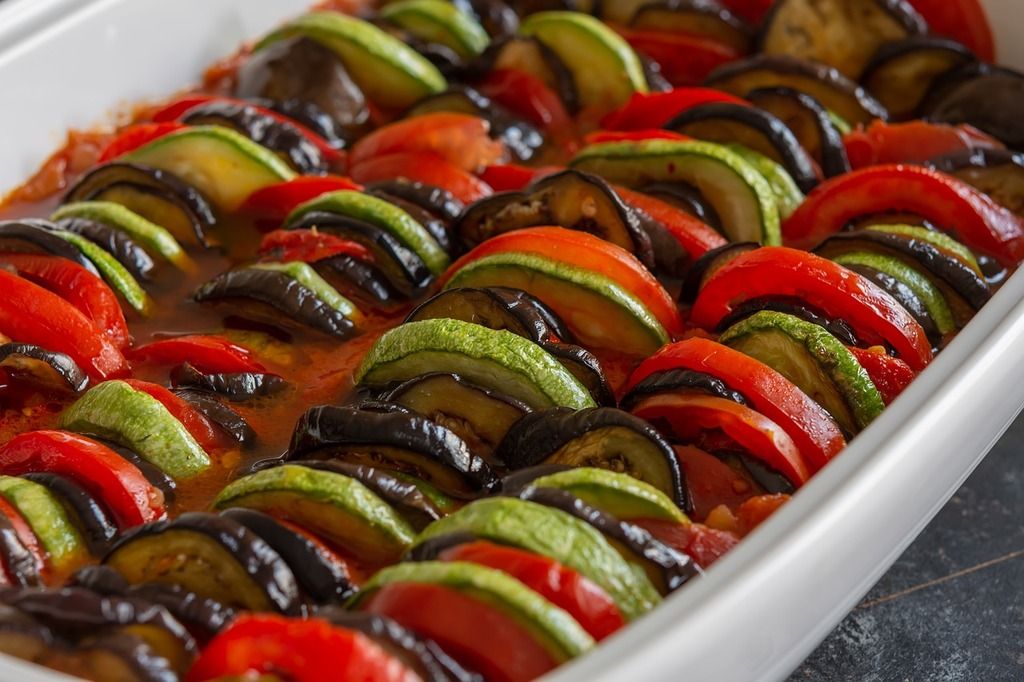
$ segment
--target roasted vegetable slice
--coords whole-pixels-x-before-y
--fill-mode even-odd
[[[138,244],[125,233],[106,224],[90,220],[74,218],[58,221],[57,225],[59,229],[79,235],[93,243],[108,253],[119,263],[137,280],[148,281],[156,265],[152,257]]]
[[[952,124],[968,124],[995,137],[1011,148],[1019,150],[1024,149],[1024,132],[1020,123],[1022,116],[1022,95],[1024,91],[1024,74],[1006,69],[994,68],[990,70],[967,71],[962,69],[950,73],[952,83],[943,87],[942,81],[937,81],[932,92],[922,105],[923,112],[929,121]]]
[[[222,373],[203,373],[186,361],[185,363],[171,371],[171,381],[176,388],[184,387],[221,395],[233,402],[244,402],[279,392],[285,388],[286,384],[285,380],[274,374],[254,372]]]
[[[663,0],[659,2],[649,2],[640,5],[630,17],[626,17],[631,27],[701,36],[729,46],[743,53],[749,52],[753,44],[754,32],[750,25],[721,4],[704,0]],[[613,7],[601,8],[606,12],[611,12]]]
[[[43,567],[43,560],[35,546],[31,549],[22,538],[25,534],[38,545],[38,541],[31,529],[14,508],[7,505],[8,509],[0,509],[0,564],[4,586],[22,587],[35,586],[41,583],[40,571]],[[19,516],[15,520],[12,516]]]
[[[150,221],[120,204],[115,202],[90,200],[89,201],[66,203],[57,209],[50,218],[55,221],[78,218],[103,223],[125,233],[136,243],[154,253],[183,270],[190,270],[195,267],[173,235],[163,227]]]
[[[16,253],[40,253],[57,256],[73,261],[93,274],[99,275],[97,268],[91,260],[79,249],[75,245],[60,237],[57,226],[48,221],[31,219],[0,221],[0,251]]]
[[[979,149],[960,152],[930,160],[928,166],[959,178],[992,198],[999,204],[1011,210],[1019,216],[1024,216],[1024,154],[1016,152],[990,149]]]
[[[50,351],[35,345],[14,343],[0,344],[0,365],[17,376],[26,375],[43,385],[74,392],[80,392],[85,389],[89,382],[88,377],[71,357],[63,353]]]
[[[70,522],[80,533],[87,551],[94,556],[101,556],[117,534],[118,528],[110,514],[96,497],[91,494],[69,477],[43,472],[32,472],[20,476],[25,480],[41,485],[49,491],[63,508]]]
[[[176,388],[173,393],[185,400],[200,412],[210,421],[218,426],[223,431],[240,444],[248,444],[254,441],[256,437],[256,433],[246,419],[233,409],[202,390],[196,390],[189,388]]]
[[[87,552],[82,535],[69,518],[67,513],[59,498],[45,486],[26,479],[0,475],[0,497],[13,507],[27,523],[45,551],[48,566],[59,572],[64,571],[87,558]]]
[[[446,46],[454,50],[464,59],[468,59],[482,52],[489,44],[489,37],[483,27],[470,15],[463,12],[455,5],[437,0],[401,0],[389,4],[382,8],[379,16],[408,30],[421,39]]]
[[[564,340],[571,339],[559,319],[542,303],[525,291],[499,287],[473,288],[448,288],[416,307],[405,319],[405,323],[430,319],[455,319],[476,324],[497,330],[506,330],[537,343],[548,341],[553,337]]]

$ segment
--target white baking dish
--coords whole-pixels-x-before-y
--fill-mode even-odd
[[[584,658],[555,672],[552,680],[782,680],[806,657],[884,572],[965,479],[1024,404],[1024,272],[1019,272],[897,401],[785,507],[701,579],[673,596],[661,607]],[[0,191],[22,182],[60,142],[67,128],[100,122],[115,106],[165,95],[196,81],[205,66],[309,4],[307,0],[5,0],[0,7]],[[986,4],[998,33],[1002,61],[1024,68],[1024,17],[1015,11],[1020,0],[988,0]],[[51,680],[59,676],[19,661],[0,657],[0,679]]]

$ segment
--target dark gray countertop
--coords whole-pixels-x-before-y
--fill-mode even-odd
[[[790,682],[809,680],[853,680],[869,682],[980,681],[1024,681],[1024,417],[1017,421],[948,504],[860,604],[793,675]]]

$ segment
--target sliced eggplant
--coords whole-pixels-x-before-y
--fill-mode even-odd
[[[903,40],[885,43],[878,49],[866,67],[860,81],[888,110],[893,120],[907,120],[914,116],[936,78],[966,64],[976,61],[976,56],[967,48],[955,41],[937,36],[911,36]]]
[[[30,375],[34,380],[44,385],[77,393],[85,390],[89,383],[88,377],[71,357],[61,352],[50,351],[35,345],[16,343],[7,343],[0,346],[0,365],[13,373]]]
[[[843,320],[834,320],[813,309],[804,300],[797,298],[755,298],[736,306],[720,323],[718,330],[723,331],[734,324],[755,314],[764,311],[771,311],[787,314],[818,326],[822,328],[847,345],[852,346],[859,346],[859,341],[855,333],[848,323]]]
[[[464,206],[462,202],[446,189],[432,185],[400,178],[372,183],[366,186],[366,191],[378,191],[400,198],[429,212],[447,224],[452,222],[462,213]]]
[[[189,388],[176,388],[173,392],[179,397],[185,400],[235,441],[244,445],[252,443],[256,438],[256,433],[246,419],[233,409],[210,395],[206,390]]]
[[[320,137],[333,149],[344,149],[348,143],[339,127],[331,117],[314,103],[293,99],[279,101],[260,98],[247,98],[247,101],[280,114],[289,118],[312,131]]]
[[[355,333],[355,324],[341,311],[325,302],[317,293],[285,272],[253,267],[249,267],[222,273],[197,289],[193,297],[197,302],[235,300],[250,300],[264,304],[274,309],[276,313],[266,313],[256,310],[252,313],[273,323],[280,323],[282,316],[288,321],[313,328],[333,336],[347,338]]]
[[[708,251],[695,261],[686,276],[681,291],[680,300],[691,304],[696,300],[697,296],[704,285],[719,269],[735,258],[754,249],[760,248],[761,244],[754,242],[734,242]]]
[[[777,0],[766,19],[762,29],[761,46],[766,55],[786,55],[816,61],[834,67],[852,79],[859,79],[872,57],[883,44],[926,33],[928,28],[924,20],[907,0]]]
[[[95,497],[69,478],[50,473],[27,473],[21,477],[46,487],[60,502],[74,525],[78,527],[90,553],[95,556],[103,555],[118,532],[118,526],[104,507]]]
[[[766,111],[752,107],[728,103],[713,103],[698,106],[683,112],[668,122],[664,128],[693,137],[723,144],[736,143],[762,154],[781,164],[804,193],[811,191],[819,182],[812,159],[803,148],[794,134],[782,121]]]
[[[1024,216],[1024,153],[993,149],[976,149],[961,151],[933,159],[928,163],[929,167],[957,177],[984,193],[1001,205],[1013,211],[1020,216]]]
[[[641,187],[639,191],[664,201],[680,209],[712,227],[718,232],[723,233],[723,228],[721,220],[713,205],[709,202],[697,188],[684,182],[657,182]]]
[[[850,171],[851,169],[841,134],[829,113],[812,95],[787,87],[759,88],[747,94],[747,99],[757,107],[776,116],[793,132],[800,144],[818,164],[827,179]]]
[[[700,36],[731,47],[743,55],[751,52],[754,42],[754,30],[748,23],[714,0],[662,0],[643,5],[636,10],[629,22],[632,27],[639,29],[671,32]]]
[[[233,402],[244,402],[274,394],[284,389],[287,383],[282,377],[273,374],[249,372],[204,374],[189,363],[186,362],[172,370],[172,383],[177,388],[185,388],[220,395]],[[250,429],[246,423],[245,426],[237,425],[241,430]],[[228,422],[237,424],[237,418]]]
[[[541,347],[553,357],[585,387],[598,406],[612,406],[616,404],[615,396],[599,358],[588,350],[579,345],[548,341],[540,343]]]
[[[500,38],[514,34],[519,24],[519,16],[509,3],[502,0],[453,0],[453,4],[461,11],[473,18],[482,26],[491,38]]]
[[[386,400],[403,405],[441,425],[448,428],[461,438],[472,450],[489,460],[510,427],[523,416],[531,411],[530,407],[520,401],[491,390],[475,385],[455,374],[434,373],[422,376],[403,383],[385,396]]]
[[[373,255],[375,264],[384,272],[391,284],[406,296],[416,295],[432,282],[432,275],[423,260],[413,251],[402,243],[395,236],[378,226],[346,216],[318,211],[305,214],[285,227],[289,229],[316,229],[356,241],[369,249]]]
[[[995,137],[1012,149],[1024,151],[1024,74],[1000,68],[987,70],[966,70],[960,69],[950,73],[952,84],[939,88],[939,80],[923,106],[923,113],[929,121],[951,124],[966,124],[971,125]]]
[[[405,212],[426,229],[429,234],[447,255],[453,256],[453,243],[449,234],[448,225],[429,211],[414,203],[381,189],[365,189],[366,194],[384,200]]]
[[[199,191],[170,172],[137,164],[122,162],[111,162],[93,169],[79,180],[64,196],[64,203],[88,201],[108,201],[120,204],[167,230],[178,240],[186,243],[194,242],[204,246],[210,246],[209,236],[218,221],[209,202]]]
[[[377,16],[368,19],[367,21],[388,35],[403,43],[423,57],[429,62],[447,79],[455,80],[463,71],[467,61],[452,47],[416,34],[413,30],[401,26],[396,22]]]
[[[25,546],[11,522],[5,515],[0,514],[0,561],[4,575],[13,587],[31,587],[41,584],[40,568],[35,557]]]
[[[653,373],[635,385],[622,399],[621,406],[624,410],[630,410],[638,403],[649,396],[667,392],[676,393],[696,392],[726,399],[742,405],[748,405],[746,398],[739,392],[732,389],[722,380],[705,373],[691,370],[674,369]]]
[[[372,308],[389,307],[399,305],[404,297],[391,282],[382,269],[375,264],[352,256],[343,254],[320,260],[312,264],[317,273],[340,293]]]
[[[593,234],[633,253],[646,265],[653,266],[654,260],[650,240],[635,212],[622,201],[606,181],[595,175],[573,170],[566,170],[543,178],[521,192],[504,192],[482,199],[467,207],[453,228],[464,246],[471,248],[498,234],[532,226],[556,225]]]
[[[888,120],[888,113],[884,106],[863,88],[836,69],[823,64],[788,56],[760,54],[749,58],[724,65],[712,73],[706,81],[707,85],[744,97],[752,91],[760,88],[784,86],[812,95],[825,107],[852,124],[868,124],[874,119]]]
[[[322,604],[342,601],[352,595],[356,590],[343,564],[326,554],[321,546],[287,527],[269,515],[252,509],[234,508],[224,510],[221,515],[241,524],[264,540],[292,568],[298,582],[305,592],[315,603]]]
[[[419,415],[396,413],[375,413],[342,407],[320,406],[307,409],[296,425],[288,452],[288,460],[303,457],[334,459],[410,474],[436,486],[445,492],[460,497],[472,497],[493,487],[496,478],[485,460],[471,451],[464,441],[449,429]]]
[[[0,604],[0,653],[35,662],[46,661],[55,647],[70,648],[66,643],[62,642],[45,626],[29,616],[6,604]]]
[[[116,632],[83,639],[73,648],[61,652],[56,646],[52,656],[37,662],[65,673],[86,679],[109,679],[123,681],[137,680],[148,682],[174,682],[180,679],[180,673],[172,667],[170,661],[157,654],[143,638],[127,632]]]
[[[55,234],[61,229],[52,222],[36,219],[19,219],[21,220],[0,221],[0,252],[29,253],[38,253],[60,257],[73,261],[93,274],[100,276],[96,266],[73,244]]]
[[[495,454],[512,470],[543,464],[565,464],[573,466],[587,466],[626,473],[657,488],[669,496],[685,511],[689,506],[686,484],[671,445],[648,423],[626,412],[612,408],[595,408],[576,411],[565,408],[556,408],[529,414],[514,425]]]
[[[104,223],[82,218],[62,218],[56,224],[58,228],[82,236],[108,253],[138,280],[145,281],[149,280],[155,267],[155,262],[148,252],[124,232]]]
[[[91,439],[99,442],[111,449],[138,469],[150,484],[159,489],[164,496],[165,502],[171,503],[175,500],[177,485],[174,479],[157,466],[151,463],[129,448],[113,441],[92,434],[88,434]]]
[[[147,524],[124,533],[101,562],[121,573],[130,584],[151,583],[175,584],[202,597],[215,600],[231,608],[261,611],[272,610],[297,614],[301,603],[300,590],[294,574],[281,557],[262,539],[240,524],[213,514],[188,512],[173,520]]]
[[[281,102],[293,100],[314,105],[330,117],[339,129],[339,134],[347,140],[355,139],[370,129],[370,113],[365,95],[352,79],[340,58],[332,50],[309,38],[299,37],[277,41],[263,47],[248,58],[238,69],[234,93],[241,97],[259,97]]]
[[[877,255],[852,252],[846,256],[837,257],[836,262],[873,282],[885,291],[906,309],[922,327],[933,347],[938,349],[941,345],[943,334],[938,325],[936,319],[920,296],[903,281],[886,271],[862,261],[858,256],[868,256],[867,261]],[[944,307],[948,310],[943,296],[936,290],[936,294],[941,298]],[[949,325],[953,325],[951,312],[949,314]]]
[[[482,75],[496,69],[511,69],[525,72],[537,77],[558,95],[570,113],[577,113],[580,106],[579,93],[571,72],[553,50],[534,38],[518,36],[511,36],[503,40],[494,41],[472,66],[470,71]]]
[[[506,330],[538,343],[549,340],[553,337],[564,339],[567,332],[559,319],[534,297],[520,290],[499,287],[471,288],[452,288],[441,292],[418,306],[405,318],[404,323],[430,319],[446,318],[466,321],[493,329]]]
[[[702,574],[701,570],[691,558],[656,539],[648,532],[638,526],[620,520],[585,502],[567,491],[554,488],[530,487],[520,493],[519,498],[560,510],[586,522],[598,530],[623,557],[626,561],[641,568],[662,595],[666,595],[681,587],[689,580]]]

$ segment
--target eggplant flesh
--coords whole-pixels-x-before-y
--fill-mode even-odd
[[[749,405],[743,394],[730,388],[724,381],[705,373],[692,370],[674,369],[654,373],[637,383],[622,400],[621,405],[623,409],[631,409],[644,399],[650,396],[668,392],[676,393],[685,392],[697,392],[724,399],[743,405]]]
[[[1024,75],[1001,72],[969,80],[952,89],[930,106],[926,113],[928,120],[941,123],[971,125],[995,137],[1012,149],[1024,150]]]
[[[118,533],[117,525],[108,512],[96,498],[76,483],[68,478],[50,473],[34,473],[26,473],[21,477],[44,486],[58,499],[75,525],[81,532],[90,553],[97,556],[104,553]]]
[[[209,513],[188,512],[171,521],[161,521],[140,526],[122,535],[101,562],[119,572],[129,584],[151,583],[174,584],[201,597],[212,599],[232,609],[279,612],[298,614],[301,606],[300,590],[294,574],[282,558],[262,539],[237,522]]]
[[[811,95],[786,87],[773,87],[754,90],[747,95],[747,99],[757,107],[777,117],[793,132],[801,146],[816,160],[826,178],[834,177],[849,172],[851,168],[841,134],[831,119],[827,110]]]
[[[469,322],[497,330],[506,330],[537,343],[548,340],[554,336],[562,338],[549,324],[549,320],[538,311],[535,298],[519,290],[494,287],[482,288],[459,288],[445,290],[419,305],[405,318],[404,323],[430,319],[455,319]]]
[[[599,358],[588,350],[579,345],[548,341],[538,344],[554,358],[579,381],[583,384],[598,405],[603,406],[615,406],[616,402],[615,396]]]
[[[511,36],[502,40],[494,41],[473,64],[469,66],[471,74],[484,75],[493,70],[508,69],[523,71],[539,78],[558,95],[570,114],[578,113],[580,105],[579,93],[571,72],[553,50],[534,38]]]
[[[567,170],[543,178],[521,192],[503,192],[478,201],[468,207],[453,228],[466,248],[471,248],[494,236],[510,231],[533,226],[556,225],[593,234],[633,253],[647,266],[654,266],[653,251],[649,239],[634,211],[623,202],[605,180],[596,176],[573,170]]]
[[[637,9],[630,20],[630,26],[639,29],[645,29],[701,36],[729,46],[743,54],[749,53],[752,49],[754,41],[754,30],[749,24],[718,3],[706,0],[664,0],[643,5]]]
[[[696,299],[703,287],[712,276],[720,269],[735,258],[750,251],[760,248],[760,244],[756,242],[734,242],[708,251],[695,261],[684,280],[680,295],[680,301],[692,304]]]
[[[14,587],[29,587],[41,584],[40,567],[32,553],[23,544],[10,520],[0,513],[0,563],[2,567],[3,573]]]
[[[83,391],[89,384],[88,377],[71,357],[61,352],[50,351],[35,345],[16,343],[7,343],[0,346],[0,365],[18,374],[25,373],[44,384],[70,390],[77,393]]]
[[[975,149],[955,153],[931,160],[929,166],[945,173],[956,176],[990,197],[998,203],[1020,216],[1024,216],[1024,153],[993,149]]]
[[[184,388],[216,394],[224,397],[233,402],[244,402],[277,393],[287,385],[281,377],[271,374],[249,372],[204,374],[187,362],[173,370],[171,378],[175,388]],[[247,423],[245,426],[237,425],[243,434],[248,427]]]
[[[307,288],[286,273],[254,268],[243,268],[222,273],[199,288],[192,297],[199,302],[247,299],[264,304],[283,314],[285,318],[293,323],[310,327],[332,336],[347,338],[355,334],[355,324],[342,313],[329,305],[317,296],[315,292]],[[267,322],[276,323],[281,321],[281,314],[267,314]],[[258,310],[252,313],[264,318]]]
[[[61,230],[52,222],[35,219],[21,219],[19,220],[0,221],[0,252],[17,253],[38,253],[60,257],[76,263],[95,275],[100,276],[94,264],[74,245],[53,233]]]
[[[499,447],[495,455],[511,469],[519,469],[544,463],[594,467],[629,474],[656,487],[669,496],[684,510],[690,507],[685,480],[670,444],[647,422],[624,411],[612,408],[593,408],[576,411],[566,408],[554,408],[528,415],[515,424]]]
[[[106,224],[82,218],[63,218],[56,223],[59,228],[82,236],[94,243],[111,255],[137,279],[143,281],[149,281],[156,266],[152,257],[147,252],[125,233]]]
[[[198,390],[190,388],[175,388],[173,392],[179,397],[185,400],[234,440],[243,445],[251,443],[256,439],[256,433],[246,419],[233,409],[219,401],[204,390]]]

